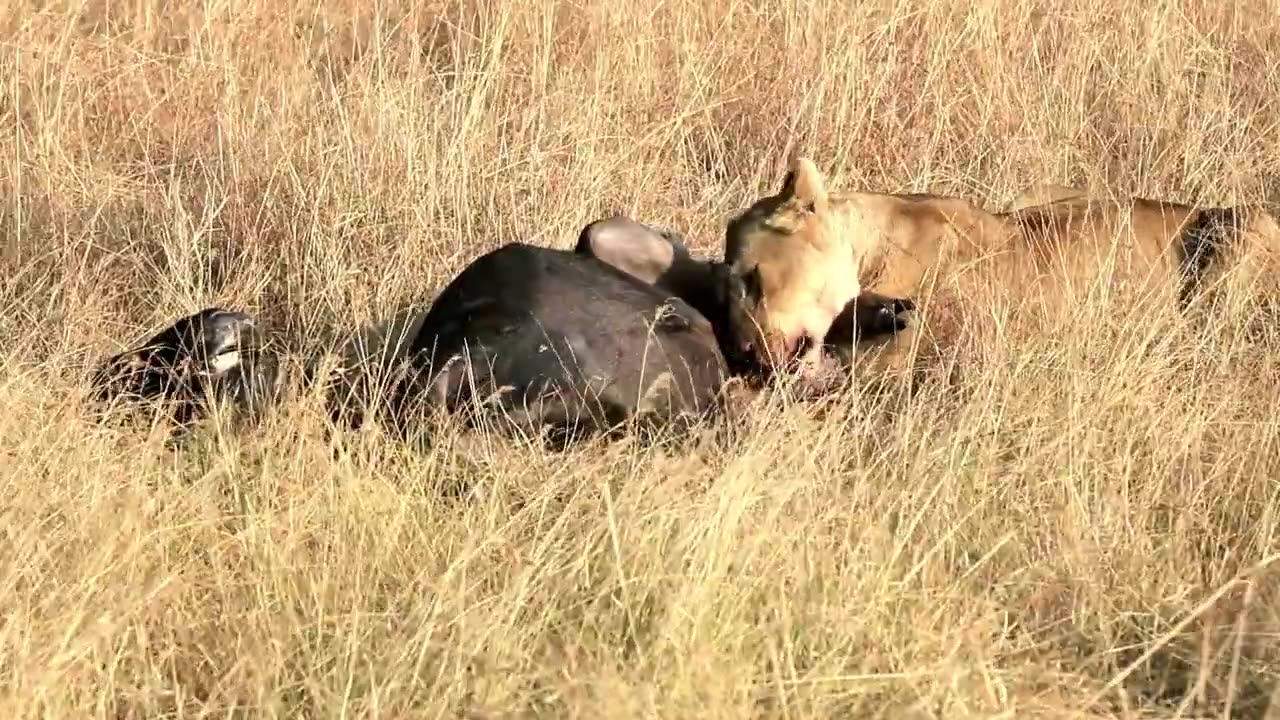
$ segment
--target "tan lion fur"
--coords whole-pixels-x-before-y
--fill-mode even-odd
[[[1185,306],[1194,291],[1205,287],[1213,271],[1239,266],[1248,258],[1252,269],[1272,266],[1280,243],[1280,227],[1269,213],[1246,207],[1212,208],[1138,198],[1099,198],[1079,189],[1049,184],[1034,186],[1020,194],[1006,213],[991,212],[963,198],[936,195],[830,191],[811,159],[796,158],[777,193],[760,198],[728,222],[724,257],[730,268],[730,318],[734,333],[767,364],[794,358],[803,338],[823,337],[840,307],[864,290],[913,299],[923,308],[937,289],[974,294],[974,284],[956,285],[957,280],[981,271],[985,287],[1016,291],[1026,300],[1071,303],[1109,280],[1142,292],[1153,291]],[[801,364],[811,368],[814,357],[812,343]],[[918,323],[895,343],[910,342]],[[1257,272],[1246,275],[1246,283],[1257,279]]]

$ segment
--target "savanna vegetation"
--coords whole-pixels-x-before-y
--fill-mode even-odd
[[[436,433],[425,446],[395,442],[373,426],[338,440],[304,396],[250,428],[211,423],[182,451],[165,448],[163,428],[99,426],[82,412],[87,365],[207,304],[255,312],[303,352],[433,294],[473,257],[513,239],[569,248],[583,224],[612,211],[683,230],[699,254],[719,254],[726,215],[777,186],[790,155],[803,150],[837,188],[957,193],[997,210],[1029,183],[1052,182],[1173,200],[1222,204],[1269,199],[1280,173],[1280,25],[1259,6],[1191,0],[1050,3],[1027,0],[571,2],[6,2],[0,15],[0,119],[4,196],[0,226],[0,705],[6,717],[1125,718],[1264,717],[1280,676],[1277,516],[1280,512],[1280,336],[1246,306],[1219,312],[1201,329],[1099,277],[1082,301],[1049,313],[1018,305],[1016,292],[964,298],[937,326],[952,338],[917,392],[862,384],[815,407],[768,393],[724,433],[709,429],[677,446],[619,441],[555,452],[481,433]]]

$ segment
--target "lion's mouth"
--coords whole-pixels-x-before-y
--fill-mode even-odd
[[[761,364],[775,371],[783,371],[795,365],[802,356],[812,348],[813,341],[806,333],[793,338],[782,337],[770,342],[759,343],[757,346],[761,352],[758,355],[758,359]]]

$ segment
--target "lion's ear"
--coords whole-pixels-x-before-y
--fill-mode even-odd
[[[823,213],[827,210],[828,196],[825,180],[813,161],[806,157],[797,157],[784,178],[780,194],[784,197],[792,199],[811,212]]]

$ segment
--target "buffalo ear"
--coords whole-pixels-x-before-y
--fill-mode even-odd
[[[619,215],[590,223],[581,231],[575,252],[591,256],[650,284],[654,284],[670,270],[676,259],[676,248],[672,241],[662,234],[624,216]]]

